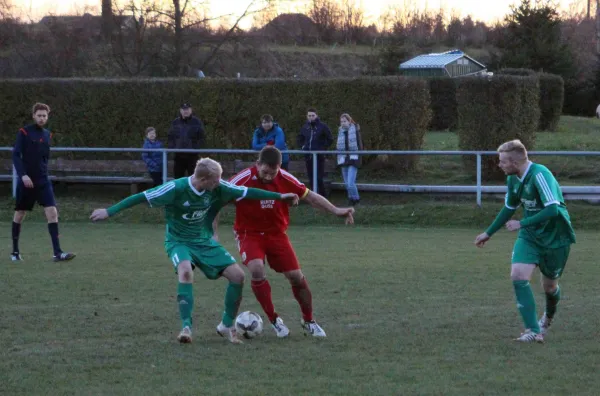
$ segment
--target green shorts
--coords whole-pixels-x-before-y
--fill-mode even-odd
[[[217,242],[211,239],[210,241],[199,243],[169,242],[165,242],[165,248],[168,256],[171,260],[175,268],[176,273],[178,266],[182,261],[190,260],[193,268],[198,267],[205,275],[209,279],[218,279],[226,268],[236,263],[236,261],[230,253],[222,246]]]
[[[570,245],[557,248],[543,248],[523,238],[517,238],[512,253],[512,263],[533,264],[539,266],[540,272],[546,277],[550,279],[558,279],[562,274],[567,262],[570,250]]]

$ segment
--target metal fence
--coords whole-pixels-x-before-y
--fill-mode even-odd
[[[496,151],[402,151],[366,150],[360,151],[360,155],[387,155],[456,156],[471,155],[476,157],[476,186],[438,185],[407,185],[385,184],[357,184],[360,190],[367,191],[419,193],[475,193],[477,206],[482,206],[482,193],[495,193],[500,194],[506,191],[506,186],[482,186],[482,156],[496,156]],[[225,149],[206,149],[194,150],[172,149],[114,148],[51,147],[51,151],[57,152],[161,152],[163,156],[163,165],[162,174],[164,183],[168,180],[168,166],[167,157],[168,153],[224,154],[258,154],[253,150]],[[311,155],[313,163],[313,191],[318,193],[317,178],[317,155],[357,154],[355,151],[314,151],[288,150],[287,153],[292,154]],[[533,151],[528,154],[534,156],[600,156],[600,151]],[[594,186],[562,186],[563,192],[569,194],[595,194],[600,195],[600,187]],[[16,194],[17,175],[13,166],[12,182],[13,198]],[[12,147],[0,147],[0,151],[11,151]]]

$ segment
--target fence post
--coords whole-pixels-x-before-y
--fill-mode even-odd
[[[17,173],[15,168],[13,164],[12,169],[12,194],[13,198],[16,198],[17,184]]]
[[[317,168],[318,163],[317,158],[317,154],[313,152],[312,157],[313,168],[312,170],[313,176],[312,174],[313,182],[313,192],[315,193],[319,193],[318,188],[317,173],[318,175]]]
[[[162,155],[163,159],[162,174],[163,184],[167,182],[168,174],[168,154],[166,150],[167,149],[163,149]]]
[[[477,182],[477,195],[476,199],[477,203],[477,206],[481,208],[482,206],[482,156],[479,152],[477,155],[477,176],[476,174]]]

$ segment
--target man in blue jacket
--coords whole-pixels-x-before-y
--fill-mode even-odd
[[[269,145],[274,146],[281,151],[286,151],[288,148],[285,139],[285,135],[281,127],[273,121],[273,116],[266,114],[261,117],[261,126],[256,129],[253,134],[252,149],[259,151],[263,149],[264,147]],[[285,153],[282,153],[282,163],[281,168],[288,171],[289,161],[289,154]]]
[[[298,147],[306,151],[313,151],[327,150],[333,142],[333,136],[328,126],[320,121],[316,109],[310,107],[307,111],[307,121],[300,130],[297,141]],[[326,192],[323,180],[324,175],[325,159],[324,155],[317,155],[317,186],[319,194],[326,196]],[[313,160],[311,154],[305,157],[306,168],[310,182],[310,186],[314,189],[313,170]]]

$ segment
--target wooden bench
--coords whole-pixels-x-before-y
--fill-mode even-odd
[[[152,180],[146,170],[145,163],[141,160],[74,160],[59,158],[49,160],[49,171],[51,180],[59,183],[72,184],[120,184],[129,185],[132,194],[138,192],[140,184],[151,184]],[[233,160],[220,162],[223,168],[224,178],[229,178],[245,168],[252,166],[255,162],[250,161]],[[304,161],[289,161],[289,171],[308,183]],[[12,181],[12,160],[2,159],[0,163],[0,181]],[[335,163],[331,160],[327,160],[325,174],[335,171]],[[172,179],[173,171],[173,161],[168,161],[168,168],[169,179]],[[330,188],[331,182],[326,180],[326,185]]]

